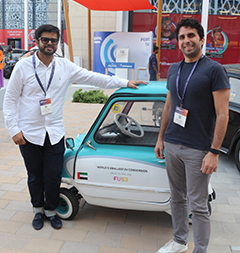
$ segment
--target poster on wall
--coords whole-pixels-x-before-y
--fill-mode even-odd
[[[219,25],[215,25],[212,29],[207,32],[207,38],[206,51],[206,55],[211,58],[215,58],[222,59],[224,54],[224,53],[228,47],[228,38],[226,34]]]
[[[206,55],[210,58],[222,64],[240,63],[240,16],[216,15],[209,15],[208,20],[208,30],[205,36],[206,44]],[[179,21],[184,18],[194,18],[201,22],[201,14],[162,14],[161,48],[160,55],[160,78],[166,78],[169,67],[174,63],[183,60],[183,55],[179,47],[176,39],[175,28]],[[132,32],[142,32],[153,31],[154,38],[152,42],[156,43],[157,33],[156,35],[157,17],[157,13],[141,13],[133,12],[133,19]]]
[[[128,62],[135,63],[135,69],[136,71],[138,67],[146,67],[148,63],[149,56],[151,55],[153,42],[152,40],[153,36],[152,32],[142,33],[120,32],[94,32],[94,55],[93,70],[94,72],[105,73],[106,62],[116,62],[117,48],[128,48]],[[115,68],[108,68],[108,75],[115,75]],[[132,72],[128,69],[128,78],[131,79]],[[135,70],[135,78],[136,80],[136,74],[137,74]]]
[[[167,16],[162,18],[162,22],[161,41],[161,49],[174,50],[176,50],[177,46],[177,41],[175,31],[176,25],[172,20],[170,17]],[[157,32],[157,24],[154,29],[154,36],[156,42]]]

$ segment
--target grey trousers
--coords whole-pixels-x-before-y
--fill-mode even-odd
[[[192,223],[195,247],[193,253],[206,253],[210,235],[210,223],[208,207],[208,186],[210,175],[203,174],[200,169],[201,169],[202,160],[208,151],[203,151],[186,147],[182,145],[172,144],[165,141],[165,151],[167,172],[171,191],[171,206],[173,229],[174,240],[181,244],[186,244],[189,231],[188,217],[190,208],[192,215]]]

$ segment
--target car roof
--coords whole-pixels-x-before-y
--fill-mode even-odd
[[[233,75],[237,75],[240,79],[240,64],[225,64],[227,65],[223,65],[227,72],[227,73]]]
[[[167,90],[166,86],[167,82],[164,80],[160,80],[162,81],[149,81],[148,85],[142,84],[141,83],[138,87],[138,89],[130,88],[132,89],[126,88],[121,88],[114,92],[114,95],[123,94],[121,93],[132,95],[137,95],[137,96],[141,95],[141,94],[146,96],[147,95],[166,94],[167,94]]]

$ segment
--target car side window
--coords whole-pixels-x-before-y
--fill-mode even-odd
[[[112,104],[105,118],[96,132],[95,137],[95,141],[102,144],[132,145],[149,146],[155,146],[159,132],[159,128],[161,120],[161,116],[164,104],[164,101],[145,101],[138,100],[134,101],[119,101]]]

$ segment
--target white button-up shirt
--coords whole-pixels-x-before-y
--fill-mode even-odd
[[[79,83],[88,84],[104,88],[127,87],[128,80],[121,79],[117,77],[112,77],[92,72],[80,67],[64,58],[55,57],[48,67],[41,62],[36,53],[36,71],[45,89],[45,91],[52,71],[53,61],[55,61],[55,68],[54,75],[46,96],[36,79],[32,60],[32,56],[18,62],[15,67],[11,76],[4,98],[3,109],[6,127],[12,137],[21,131],[22,131],[25,138],[31,143],[43,146],[46,134],[47,131],[52,145],[53,145],[59,142],[65,133],[63,122],[63,104],[66,91],[70,83]],[[45,115],[41,115],[40,105],[39,101],[46,98],[51,98],[52,108],[52,113]]]

